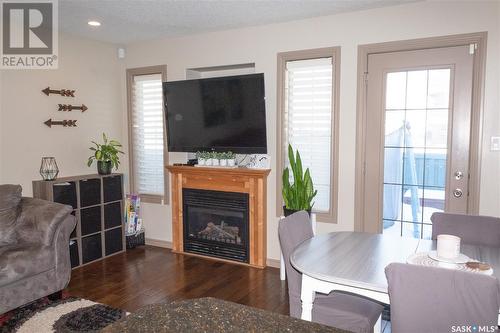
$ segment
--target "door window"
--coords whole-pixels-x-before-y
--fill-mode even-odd
[[[417,238],[430,238],[432,233],[430,217],[435,212],[445,211],[446,166],[448,157],[448,125],[450,110],[450,87],[451,69],[447,68],[390,72],[385,75],[385,111],[383,206],[383,232]]]

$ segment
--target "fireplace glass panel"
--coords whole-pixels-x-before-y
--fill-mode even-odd
[[[243,245],[243,237],[242,233],[244,229],[244,216],[243,212],[199,207],[190,207],[188,212],[190,219],[188,226],[188,237],[194,239],[208,240],[211,241],[239,245]]]
[[[244,193],[238,193],[215,191],[188,189],[184,189],[183,193],[184,215],[183,213],[184,245],[184,251],[188,252],[243,262],[248,262],[248,246],[249,242],[248,223],[248,194]]]

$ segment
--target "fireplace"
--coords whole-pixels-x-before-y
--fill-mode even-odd
[[[188,166],[166,166],[171,175],[172,185],[172,252],[182,254],[206,257],[258,268],[266,268],[267,221],[266,223],[267,179],[270,169],[192,167]]]
[[[226,192],[209,190],[191,189],[184,188],[182,191],[183,199],[183,236],[184,252],[204,255],[247,263],[249,262],[249,197],[247,193]]]

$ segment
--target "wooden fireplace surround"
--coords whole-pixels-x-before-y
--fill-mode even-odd
[[[266,219],[267,215],[267,177],[270,169],[227,168],[197,167],[187,166],[165,166],[172,175],[172,235],[173,239],[172,252],[179,253],[246,265],[261,268],[266,267],[267,227]],[[249,197],[249,264],[184,252],[183,241],[183,211],[182,192],[184,188],[229,192],[248,193]]]

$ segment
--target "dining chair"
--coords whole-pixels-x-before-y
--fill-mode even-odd
[[[457,236],[461,238],[462,242],[473,245],[500,247],[500,218],[496,217],[458,214],[436,212],[431,215],[432,227],[432,239],[437,239],[437,235],[442,234],[449,234]]]
[[[469,331],[477,333],[482,326],[484,332],[496,331],[500,303],[499,296],[499,286],[497,278],[479,273],[466,272],[457,270],[398,263],[391,263],[385,269],[391,306],[391,331],[395,333],[446,332],[460,331],[465,331],[460,329],[469,327]]]
[[[383,308],[383,306],[367,299],[340,292],[331,292],[329,295],[317,294],[313,306],[312,317],[312,321],[315,322],[354,332],[373,332],[373,329],[380,319]],[[290,262],[290,257],[294,249],[304,241],[313,237],[313,232],[309,215],[304,210],[293,214],[280,220],[278,233],[282,252],[284,259],[287,278],[289,298],[290,316],[300,318],[301,316],[301,290],[302,274],[293,267]]]

